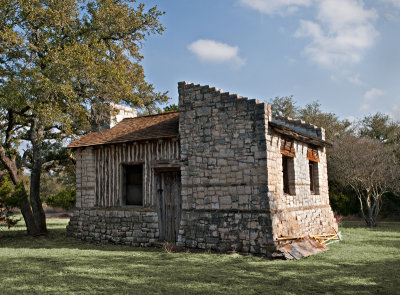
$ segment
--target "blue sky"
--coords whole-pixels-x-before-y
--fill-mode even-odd
[[[153,0],[145,2],[148,7],[155,5],[167,13],[160,19],[167,29],[162,35],[149,36],[142,49],[144,57],[143,65],[149,81],[160,91],[168,91],[173,103],[177,103],[177,81],[186,81],[214,86],[246,97],[267,100],[276,96],[293,96],[301,107],[318,99],[324,111],[336,113],[342,118],[358,118],[378,112],[386,113],[400,121],[400,0],[200,0]]]

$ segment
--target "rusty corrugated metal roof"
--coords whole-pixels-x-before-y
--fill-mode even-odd
[[[69,148],[73,148],[90,146],[128,142],[153,139],[166,138],[175,137],[179,135],[179,112],[172,112],[169,113],[132,118],[128,118],[123,120],[115,126],[113,128],[90,133],[78,139],[67,146]]]

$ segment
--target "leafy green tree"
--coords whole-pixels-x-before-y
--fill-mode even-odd
[[[48,196],[46,199],[46,204],[53,207],[60,207],[66,210],[68,210],[75,205],[76,199],[76,191],[74,190],[69,190],[63,189],[56,194]]]
[[[376,139],[380,141],[394,150],[399,161],[400,161],[400,122],[397,122],[391,119],[388,115],[380,113],[376,113],[376,114],[364,117],[359,123],[359,135],[362,137],[367,137]]]
[[[340,120],[336,114],[332,113],[326,113],[321,110],[321,104],[318,102],[314,102],[307,104],[304,108],[300,108],[298,117],[303,120],[307,122],[323,128],[325,129],[325,133],[327,141],[333,141],[338,138],[353,131],[351,127],[351,123],[347,120]]]
[[[144,4],[126,0],[0,0],[0,160],[7,171],[14,186],[18,188],[21,197],[18,204],[25,220],[28,234],[36,235],[46,233],[45,215],[40,201],[40,181],[43,169],[49,169],[67,160],[73,160],[67,150],[60,148],[61,143],[75,135],[81,135],[89,130],[91,118],[90,108],[113,103],[123,103],[141,108],[168,100],[166,93],[156,93],[152,85],[146,82],[141,63],[140,47],[148,34],[160,34],[165,29],[158,20],[163,13],[155,7],[146,9]],[[29,195],[22,183],[22,168],[30,169],[31,175]],[[21,142],[27,143],[28,147],[21,158],[18,151]]]
[[[9,176],[5,173],[1,173],[0,178],[0,224],[5,224],[9,228],[15,225],[20,219],[15,219],[13,215],[12,209],[19,204],[21,195],[19,189],[13,185],[9,178]]]
[[[179,109],[178,105],[174,104],[170,104],[172,105],[168,105],[164,107],[162,113],[174,112],[178,112],[179,110]]]
[[[391,119],[389,115],[384,114],[380,113],[375,113],[377,114],[367,116],[362,119],[359,123],[359,133],[361,137],[368,137],[376,139],[386,144],[392,144],[400,142],[400,122],[396,122]]]
[[[267,103],[271,105],[272,113],[273,115],[287,117],[296,118],[298,115],[298,106],[296,106],[296,103],[293,98],[293,95],[289,96],[281,97],[276,97],[272,99],[270,99]]]
[[[276,97],[268,102],[271,106],[273,115],[289,117],[296,119],[300,119],[325,129],[326,133],[326,138],[328,141],[332,141],[346,134],[353,132],[352,124],[347,120],[341,120],[333,113],[326,113],[322,111],[320,103],[316,101],[306,105],[305,107],[298,107],[292,96],[287,96],[285,97]]]

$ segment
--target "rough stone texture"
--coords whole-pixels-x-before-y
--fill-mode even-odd
[[[227,210],[184,210],[182,215],[181,227],[176,245],[191,248],[209,249],[221,251],[235,250],[241,252],[261,253],[266,254],[267,250],[265,246],[271,238],[270,230],[265,230],[271,228],[271,220],[269,214],[264,211],[255,212]]]
[[[310,193],[310,181],[307,154],[308,144],[297,141],[295,142],[294,175],[295,194],[291,195],[283,193],[282,160],[282,156],[280,152],[280,146],[281,136],[268,128],[266,136],[267,140],[267,157],[269,198],[273,204],[272,209],[273,238],[290,235],[307,235],[332,233],[337,230],[337,225],[329,203],[329,197],[327,171],[326,152],[326,148],[318,148],[318,152],[320,161],[316,163],[318,172],[317,177],[317,187],[316,194]],[[312,128],[320,133],[313,134],[324,140],[324,130],[321,128]],[[301,125],[312,126],[306,123],[297,121],[296,129],[305,133],[307,129],[300,129]]]
[[[311,194],[307,153],[308,144],[294,140],[296,156],[293,160],[294,173],[289,180],[294,190],[294,195],[283,194],[282,156],[280,152],[281,135],[275,133],[267,126],[270,120],[295,130],[324,140],[324,130],[303,121],[280,117],[272,117],[269,105],[218,90],[208,86],[202,86],[183,82],[178,85],[179,93],[181,156],[188,162],[182,169],[182,207],[183,213],[178,246],[219,249],[233,249],[263,254],[273,249],[276,244],[276,238],[289,235],[299,235],[332,233],[337,227],[329,203],[325,149],[319,148],[320,161],[317,165],[317,194]]]
[[[209,87],[181,82],[179,88],[180,132],[181,156],[188,163],[181,168],[182,192],[182,210],[181,229],[178,238],[178,246],[219,249],[236,249],[258,253],[266,253],[268,246],[273,245],[269,198],[268,200],[265,127],[270,113],[270,106],[256,101],[244,98]]]
[[[95,166],[95,153],[93,148],[90,147],[85,149],[76,151],[75,155],[76,157],[76,189],[77,193],[76,208],[89,208],[94,207],[96,202],[95,197],[95,185],[96,181]]]
[[[74,212],[67,227],[67,231],[69,235],[75,238],[97,243],[113,243],[134,246],[156,246],[161,244],[158,240],[159,234],[158,219],[157,212],[150,209],[142,208],[112,208],[108,209],[102,208],[93,208],[91,209],[79,209]]]

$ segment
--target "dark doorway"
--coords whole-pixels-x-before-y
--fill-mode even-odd
[[[160,236],[160,240],[175,243],[177,238],[180,224],[181,214],[181,192],[180,171],[161,171],[156,174],[156,184],[158,199],[159,208],[158,209]]]
[[[125,197],[126,205],[132,205],[143,206],[143,165],[126,165],[125,168]]]

